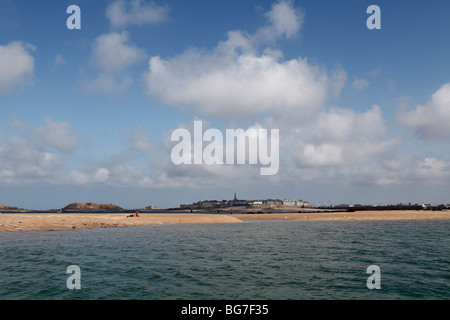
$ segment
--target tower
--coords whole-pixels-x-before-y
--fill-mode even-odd
[[[233,201],[237,201],[238,200],[236,196],[236,192],[234,193],[234,197]]]

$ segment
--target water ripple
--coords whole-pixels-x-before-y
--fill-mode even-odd
[[[449,253],[450,235],[450,221],[369,222],[255,221],[241,224],[215,225],[144,226],[108,229],[85,229],[58,231],[32,231],[0,233],[0,299],[276,299],[450,299]],[[381,267],[381,290],[368,290],[366,268],[373,263]],[[66,267],[74,264],[81,268],[81,290],[68,290]]]

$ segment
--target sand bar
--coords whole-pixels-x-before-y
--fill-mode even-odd
[[[357,221],[380,220],[417,220],[440,219],[450,219],[450,210],[438,211],[416,211],[410,210],[406,211],[396,210],[391,211],[373,211],[339,212],[293,213],[249,214],[210,214],[174,213],[142,214],[138,217],[129,218],[126,214],[73,214],[65,213],[61,214],[51,213],[46,214],[36,213],[26,213],[22,214],[10,213],[4,213],[0,214],[0,231],[39,230],[73,229],[82,228],[100,228],[165,224],[206,224],[229,223],[241,223],[247,220],[301,220],[324,221]]]
[[[417,220],[440,219],[450,219],[450,210],[438,211],[426,211],[404,210],[393,210],[391,211],[367,211],[345,212],[327,212],[305,213],[283,213],[261,214],[234,214],[231,216],[244,220],[300,220],[333,221],[356,221],[379,220]]]
[[[99,228],[132,226],[145,225],[170,224],[201,224],[224,223],[242,223],[242,221],[236,217],[228,215],[206,214],[142,214],[138,217],[127,217],[127,214],[68,214],[64,213],[60,214],[50,213],[46,214],[24,213],[26,214],[2,213],[0,216],[0,231],[39,230],[73,229],[80,228]]]

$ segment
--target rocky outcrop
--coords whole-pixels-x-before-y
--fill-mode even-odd
[[[111,204],[89,203],[82,202],[80,203],[72,203],[68,205],[61,210],[64,212],[121,212],[125,210],[117,205]]]
[[[21,210],[18,207],[10,206],[3,205],[0,201],[0,212],[3,211],[5,212],[10,211],[16,211]]]

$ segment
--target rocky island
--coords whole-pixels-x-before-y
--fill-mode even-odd
[[[22,210],[17,207],[13,206],[7,206],[2,204],[2,202],[0,202],[0,212],[3,212],[18,211]]]
[[[62,208],[62,212],[99,212],[97,213],[104,212],[124,212],[124,209],[122,207],[112,204],[90,203],[82,202],[78,202],[76,203],[72,203]]]

